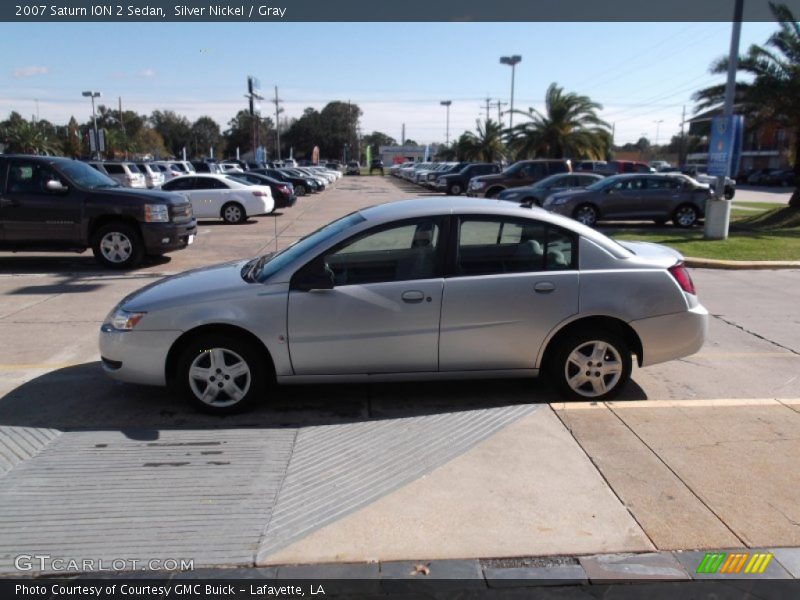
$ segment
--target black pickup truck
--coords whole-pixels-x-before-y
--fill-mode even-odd
[[[23,251],[83,251],[91,247],[97,261],[105,267],[123,269],[138,266],[146,255],[159,255],[185,247],[192,242],[197,229],[190,202],[179,194],[126,188],[81,161],[47,156],[0,155],[0,250]]]

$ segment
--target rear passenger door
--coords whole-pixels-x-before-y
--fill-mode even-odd
[[[533,219],[499,216],[463,216],[454,222],[455,250],[450,268],[451,274],[445,279],[440,330],[439,362],[441,371],[465,371],[533,369],[541,346],[553,327],[578,311],[579,275],[577,268],[577,239],[565,230]]]
[[[641,202],[640,213],[643,218],[661,218],[668,219],[672,211],[672,207],[676,204],[680,193],[680,181],[676,179],[660,177],[645,177],[644,184],[641,194]]]
[[[193,208],[197,216],[207,218],[220,218],[222,206],[226,203],[230,196],[230,188],[222,181],[213,177],[200,176],[195,177],[194,189],[192,192],[192,199]]]

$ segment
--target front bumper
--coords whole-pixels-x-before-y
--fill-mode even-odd
[[[647,366],[671,360],[685,357],[698,352],[703,345],[707,336],[709,315],[707,310],[698,303],[696,306],[683,312],[637,320],[629,323],[641,340],[643,351],[642,366]]]
[[[167,385],[165,370],[166,360],[170,348],[182,333],[181,331],[118,331],[103,326],[99,335],[99,345],[102,368],[113,379],[126,382],[151,385]]]
[[[159,254],[174,250],[185,248],[189,242],[189,236],[197,235],[197,230],[196,219],[192,218],[191,220],[185,223],[179,224],[173,222],[167,223],[142,223],[141,228],[145,249],[148,254]]]

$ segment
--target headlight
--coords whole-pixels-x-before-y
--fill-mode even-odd
[[[169,214],[167,205],[159,204],[145,204],[144,211],[145,222],[169,222]]]
[[[104,331],[116,330],[117,331],[131,331],[145,315],[147,313],[141,312],[130,312],[116,307],[106,318],[102,327]]]
[[[486,183],[482,181],[474,181],[470,182],[470,187],[474,189],[480,189],[486,186]]]

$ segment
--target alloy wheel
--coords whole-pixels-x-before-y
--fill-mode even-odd
[[[133,245],[130,239],[124,233],[113,231],[108,233],[101,239],[100,246],[100,250],[104,258],[111,263],[119,264],[123,263],[129,259],[133,251]]]
[[[209,406],[220,408],[231,406],[241,401],[248,393],[252,380],[250,368],[246,361],[237,353],[225,348],[211,348],[198,354],[192,362],[188,371],[189,385],[192,392],[198,400]]]
[[[583,343],[578,346],[569,354],[564,367],[565,379],[571,390],[580,395],[588,398],[597,397],[605,394],[619,384],[623,370],[623,363],[619,352],[614,346],[605,341],[599,340],[592,340]]]

